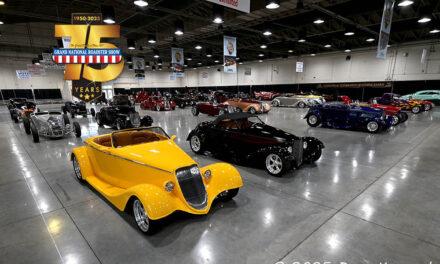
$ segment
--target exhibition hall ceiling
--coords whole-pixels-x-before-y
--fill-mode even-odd
[[[315,54],[323,52],[348,50],[376,46],[384,4],[384,0],[345,0],[275,1],[280,3],[279,7],[274,9],[266,8],[267,0],[252,0],[250,14],[227,8],[221,8],[210,2],[203,0],[147,0],[139,2],[149,3],[147,7],[140,7],[131,0],[42,0],[38,1],[18,0],[8,0],[0,9],[0,19],[3,23],[0,27],[0,46],[4,49],[38,52],[58,44],[53,36],[53,24],[70,23],[71,13],[99,13],[109,7],[113,7],[115,23],[121,25],[121,33],[124,39],[119,42],[127,54],[145,56],[146,60],[152,61],[154,54],[159,53],[165,62],[169,61],[170,46],[184,47],[186,58],[193,58],[188,64],[204,63],[209,64],[221,59],[223,34],[238,37],[239,58],[243,60],[254,60],[262,58],[279,58],[295,55]],[[390,45],[394,45],[406,42],[439,38],[440,32],[439,18],[440,0],[422,0],[406,1],[398,0],[395,7]],[[126,38],[135,42],[135,50],[128,50]],[[181,28],[183,34],[175,35],[176,27]],[[214,23],[214,17],[221,18]]]

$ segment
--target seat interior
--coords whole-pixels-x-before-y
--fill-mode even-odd
[[[94,138],[94,142],[105,147],[111,147],[111,137],[110,135],[106,135],[104,136],[99,137],[95,139]]]
[[[113,136],[113,143],[114,147],[118,148],[133,145],[141,144],[146,143],[163,140],[166,138],[162,136],[149,131],[126,131],[128,132],[114,133]]]

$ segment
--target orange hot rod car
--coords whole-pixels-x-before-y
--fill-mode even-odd
[[[235,99],[230,99],[225,101],[224,103],[225,105],[229,105],[237,108],[243,112],[248,112],[252,114],[261,113],[268,113],[271,109],[271,105],[265,102],[262,102],[250,99],[243,99],[233,98]]]
[[[132,213],[137,225],[142,232],[149,234],[154,232],[156,221],[167,216],[176,211],[182,211],[194,214],[208,214],[214,199],[225,201],[233,198],[243,184],[239,173],[232,165],[225,163],[217,163],[201,167],[174,142],[175,136],[169,137],[160,127],[151,127],[123,130],[109,134],[92,137],[85,140],[85,146],[74,148],[71,158],[76,177],[81,181],[86,181],[114,205],[119,210]]]

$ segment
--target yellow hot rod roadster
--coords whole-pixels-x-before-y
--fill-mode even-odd
[[[113,204],[119,210],[132,213],[137,225],[142,232],[150,234],[154,232],[156,221],[167,216],[176,211],[182,211],[194,214],[207,214],[212,204],[215,199],[226,201],[233,198],[243,184],[239,172],[232,166],[226,163],[217,163],[200,168],[194,160],[174,143],[175,136],[170,137],[159,127],[150,127],[122,130],[109,134],[88,138],[84,146],[73,149],[71,157],[75,174],[78,180],[87,182]]]

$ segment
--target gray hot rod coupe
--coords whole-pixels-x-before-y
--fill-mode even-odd
[[[81,130],[80,126],[78,122],[71,122],[66,114],[62,114],[61,112],[40,112],[36,113],[32,113],[28,118],[23,118],[23,123],[25,130],[28,135],[32,134],[34,142],[39,142],[39,137],[42,136],[50,138],[61,138],[66,136],[72,133],[74,133],[76,137],[81,137]]]

